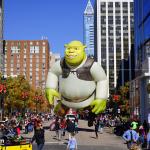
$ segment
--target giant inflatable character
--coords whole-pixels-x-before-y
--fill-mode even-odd
[[[56,62],[52,67],[48,73],[48,75],[46,85],[46,94],[47,98],[49,101],[49,103],[53,105],[54,101],[54,97],[58,97],[61,101],[56,105],[55,112],[61,112],[61,115],[65,114],[68,108],[78,109],[91,108],[91,111],[95,114],[99,114],[99,113],[104,111],[106,107],[106,102],[108,94],[108,83],[106,75],[100,64],[94,61],[95,60],[86,56],[85,50],[86,46],[84,45],[79,41],[71,41],[70,43],[65,45],[66,50],[65,51],[65,56],[61,60]],[[59,83],[59,87],[58,89],[58,85]]]

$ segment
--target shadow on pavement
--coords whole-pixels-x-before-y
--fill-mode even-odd
[[[51,127],[47,126],[42,127],[45,129],[50,130],[50,128]]]
[[[81,128],[78,128],[78,131],[89,132],[94,132],[94,129]]]
[[[97,139],[97,138],[92,136],[89,138]]]

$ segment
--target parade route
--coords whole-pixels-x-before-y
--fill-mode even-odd
[[[99,137],[97,140],[95,137],[94,126],[92,127],[88,127],[87,125],[87,121],[79,120],[79,130],[80,130],[78,134],[76,134],[76,138],[78,143],[78,147],[79,149],[94,150],[99,150],[97,149],[106,150],[127,150],[126,145],[123,139],[119,136],[114,135],[111,130],[110,128],[106,127],[105,126],[103,134],[102,134],[99,133]],[[68,140],[68,134],[66,131],[66,135],[63,137],[62,137],[61,141],[56,140],[55,131],[50,131],[49,128],[50,121],[49,123],[48,121],[43,123],[45,130],[45,145],[44,150],[52,149],[53,150],[66,149],[66,145]],[[33,132],[32,132],[28,134],[23,134],[24,137],[30,138],[33,136]],[[33,150],[36,150],[36,146],[34,142],[33,145]]]

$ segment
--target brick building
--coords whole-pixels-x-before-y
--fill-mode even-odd
[[[4,76],[6,77],[11,76],[24,75],[26,78],[34,88],[41,87],[42,87],[43,90],[45,87],[46,78],[48,73],[49,65],[49,45],[48,40],[6,40],[5,43],[5,57]]]

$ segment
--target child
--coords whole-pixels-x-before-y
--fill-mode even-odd
[[[77,150],[77,142],[75,136],[74,138],[75,134],[75,133],[72,132],[71,135],[71,137],[68,142],[67,149],[70,150]]]

